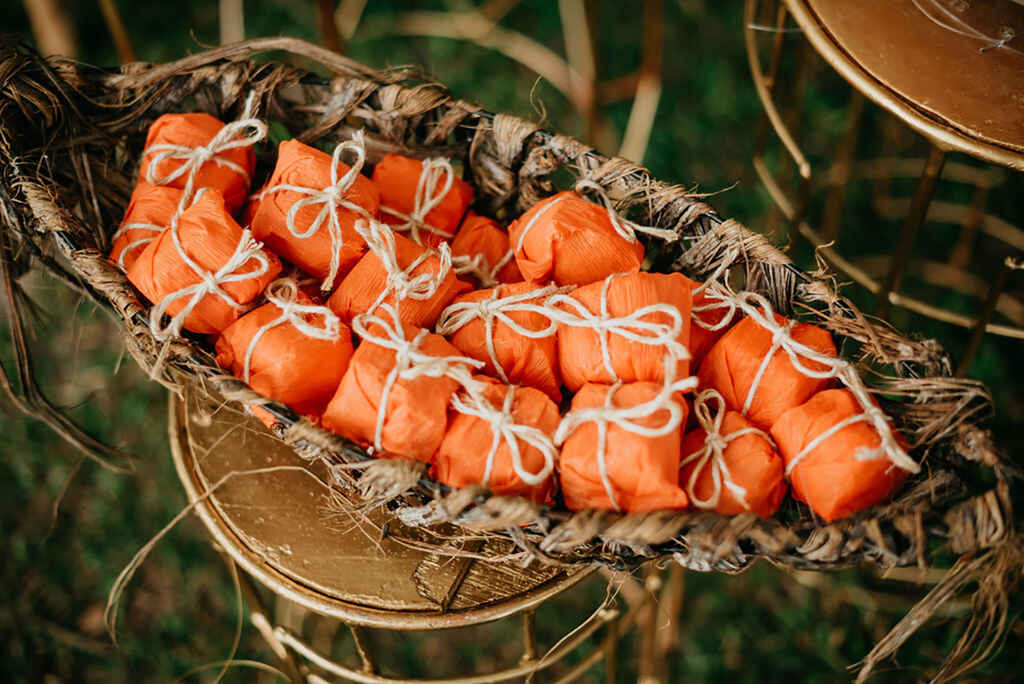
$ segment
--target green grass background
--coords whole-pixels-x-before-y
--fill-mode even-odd
[[[45,313],[32,342],[40,379],[50,396],[97,436],[140,457],[136,474],[119,477],[90,464],[41,425],[23,417],[6,401],[0,401],[0,533],[5,543],[0,573],[0,670],[5,681],[167,681],[229,654],[236,624],[235,594],[229,575],[195,519],[187,519],[157,546],[126,594],[118,647],[111,644],[102,626],[103,603],[114,578],[133,554],[187,503],[171,464],[165,437],[166,395],[122,355],[118,334],[108,318],[41,275],[25,279]],[[672,682],[848,681],[848,670],[925,590],[914,584],[881,580],[871,569],[801,576],[761,563],[737,577],[686,573],[680,639],[671,657]],[[760,107],[751,82],[742,43],[742,6],[737,1],[682,0],[665,4],[664,92],[644,162],[658,177],[719,194],[709,200],[721,213],[768,232],[781,245],[786,240],[750,165]],[[489,109],[538,118],[529,98],[536,75],[492,51],[452,39],[387,37],[386,26],[403,3],[373,2],[365,21],[384,29],[384,36],[357,35],[346,50],[354,58],[376,67],[413,63],[423,65],[458,97],[478,102]],[[516,660],[517,627],[501,622],[483,630],[372,637],[397,672],[422,676],[481,671]],[[174,3],[118,3],[140,59],[157,62],[177,58],[218,41],[216,3],[181,0]],[[990,384],[997,399],[996,431],[1004,448],[1017,450],[1024,411],[1017,383],[1022,365],[1019,344],[989,339],[970,371]],[[800,127],[816,169],[821,170],[843,127],[848,88],[821,64],[816,65]],[[638,3],[598,2],[600,71],[607,78],[630,72],[638,64],[642,47]],[[923,678],[957,639],[963,605],[910,640],[895,663],[881,669],[876,680],[902,682]],[[316,40],[314,5],[306,0],[246,2],[247,36],[284,35]],[[871,215],[867,187],[853,185],[840,247],[854,255],[885,252],[899,227]],[[589,613],[605,593],[604,583],[595,579],[540,612],[541,637],[548,645]],[[68,0],[84,61],[105,66],[118,61],[94,1]],[[514,9],[503,22],[556,50],[563,49],[557,3],[531,0]],[[548,84],[538,83],[535,98],[544,101],[548,126],[581,137],[586,128],[566,100]],[[1018,624],[1001,654],[977,673],[994,682],[1016,680],[1024,633]],[[896,311],[892,321],[922,337],[936,337],[955,350],[964,344],[965,333]],[[991,210],[1020,224],[1023,187],[1019,173],[992,195]],[[956,239],[953,226],[930,226],[922,248],[940,259]],[[29,38],[28,20],[17,0],[5,0],[4,29]],[[274,662],[256,631],[246,625],[238,656]],[[620,650],[620,680],[635,679],[634,639],[629,636]],[[625,102],[602,111],[621,136],[630,109]],[[978,258],[988,273],[1003,255],[997,246],[981,246]],[[910,286],[962,309],[970,305],[962,298],[931,292],[910,278]],[[861,136],[863,156],[887,152],[877,136]],[[235,669],[226,681],[274,681],[251,670]],[[0,362],[9,363],[12,354],[5,326],[0,328]],[[921,153],[924,143],[909,134],[903,154]],[[939,192],[962,200],[967,190],[944,183]],[[809,267],[811,250],[798,244],[795,257]],[[851,287],[849,294],[870,310],[871,298]],[[872,126],[884,117],[871,109]],[[896,187],[909,195],[910,183]]]

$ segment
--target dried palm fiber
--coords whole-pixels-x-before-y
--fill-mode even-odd
[[[442,442],[447,422],[447,408],[452,395],[469,374],[467,369],[479,366],[479,362],[464,357],[442,337],[427,330],[404,325],[393,306],[385,304],[380,307],[381,315],[362,314],[352,319],[352,330],[362,339],[337,390],[323,414],[322,423],[326,428],[354,441],[372,446],[377,455],[410,458],[429,462]]]
[[[432,248],[454,237],[457,228],[473,198],[472,186],[456,176],[449,159],[441,158],[417,159],[395,154],[386,154],[374,167],[372,178],[381,195],[381,220],[400,233],[407,233],[409,238],[417,244]]]
[[[366,458],[359,446],[319,428],[218,368],[206,346],[188,338],[154,339],[145,307],[118,269],[106,259],[112,229],[120,221],[137,174],[142,135],[154,118],[169,111],[203,110],[224,120],[235,119],[248,92],[256,93],[257,114],[281,122],[306,142],[331,146],[360,130],[366,134],[368,163],[389,152],[424,158],[434,156],[464,159],[482,211],[503,220],[515,218],[539,200],[569,188],[559,182],[567,175],[599,185],[617,213],[678,234],[681,239],[667,242],[640,233],[652,270],[682,273],[701,282],[717,271],[730,273],[729,281],[764,296],[779,314],[811,322],[838,336],[851,372],[859,371],[867,389],[886,398],[881,404],[917,459],[927,463],[892,501],[827,525],[798,507],[771,518],[690,510],[627,514],[538,508],[517,497],[493,497],[479,488],[456,490],[435,500],[435,490],[417,483],[422,471],[409,462],[379,461],[357,471],[337,470],[340,483],[375,499],[396,497],[394,514],[412,524],[456,524],[461,538],[507,537],[525,554],[555,564],[600,563],[627,569],[651,558],[673,559],[692,569],[737,573],[761,557],[794,569],[825,570],[863,563],[884,567],[927,563],[941,547],[960,557],[949,574],[866,658],[863,678],[950,598],[970,591],[974,605],[970,624],[938,675],[944,682],[978,661],[1009,627],[1006,598],[1021,576],[1024,548],[1013,514],[1020,487],[1018,467],[994,445],[985,426],[992,409],[988,391],[976,381],[952,377],[950,360],[934,341],[918,341],[865,316],[839,294],[828,272],[803,273],[764,239],[734,221],[724,221],[685,188],[661,182],[633,163],[600,155],[582,143],[507,115],[491,116],[474,105],[454,100],[436,85],[416,85],[412,72],[377,72],[308,43],[275,37],[226,46],[163,65],[131,64],[119,72],[104,72],[57,60],[44,60],[17,45],[0,47],[0,201],[2,266],[15,340],[25,338],[21,320],[27,310],[15,280],[34,263],[92,297],[123,323],[129,352],[158,379],[171,385],[191,384],[224,400],[262,406],[286,425],[280,436],[306,456],[338,465]],[[28,346],[15,346],[28,390],[15,398],[89,453],[102,448],[54,411],[31,380]],[[296,67],[251,59],[257,52],[283,50],[320,64],[332,77],[328,81]],[[435,537],[441,553],[461,553]]]
[[[442,313],[435,328],[465,355],[483,362],[483,371],[499,378],[502,382],[526,385],[540,390],[557,402],[561,402],[561,382],[558,366],[556,339],[557,324],[553,321],[551,308],[545,305],[546,299],[560,291],[555,285],[542,287],[531,283],[515,283],[459,295]]]
[[[328,304],[343,320],[350,321],[361,313],[374,311],[384,303],[391,304],[398,312],[402,323],[411,326],[431,326],[436,321],[442,310],[457,294],[471,288],[469,284],[459,280],[453,271],[449,246],[445,244],[435,253],[392,231],[387,225],[376,221],[358,221],[355,227],[370,249],[350,271],[329,299]]]
[[[431,475],[437,481],[452,487],[462,487],[481,484],[497,495],[521,496],[540,503],[552,503],[554,464],[557,451],[552,439],[560,421],[558,406],[540,391],[532,388],[504,384],[488,376],[478,375],[473,378],[478,384],[472,384],[458,392],[451,403],[451,417],[443,440],[434,458]]]
[[[139,181],[157,185],[167,185],[184,190],[195,188],[210,187],[220,191],[230,212],[237,212],[245,202],[255,164],[252,145],[262,139],[266,133],[261,123],[250,118],[228,125],[207,113],[174,113],[161,116],[149,127],[139,173]]]
[[[609,275],[601,281],[577,288],[569,293],[551,296],[545,304],[555,310],[552,314],[558,324],[557,336],[559,367],[565,383],[573,392],[589,382],[604,383],[642,381],[664,382],[665,357],[671,357],[674,363],[673,377],[686,377],[690,369],[688,347],[691,325],[691,281],[681,274],[630,273]]]
[[[169,186],[161,186],[140,182],[133,191],[124,217],[118,229],[111,238],[113,243],[109,257],[123,270],[127,271],[138,258],[142,251],[166,229],[181,204],[183,191]]]
[[[830,333],[822,328],[782,316],[762,306],[756,316],[747,317],[737,323],[713,345],[701,363],[698,371],[701,387],[714,389],[723,397],[728,408],[739,412],[757,426],[766,430],[787,410],[801,404],[817,392],[832,384],[834,376],[827,365],[814,359],[821,356],[834,358],[837,353]]]
[[[375,218],[379,204],[379,193],[375,185],[361,173],[365,158],[363,137],[358,135],[352,139],[337,143],[331,156],[296,140],[286,140],[279,145],[277,163],[265,187],[252,200],[258,205],[252,215],[251,226],[254,236],[279,255],[321,281],[323,291],[331,291],[365,252],[365,243],[354,227],[356,220]],[[348,152],[354,157],[351,167],[341,159]]]
[[[692,505],[728,516],[750,511],[765,518],[775,514],[787,491],[783,463],[769,435],[754,426],[739,413],[726,409],[724,400],[714,389],[704,389],[694,397],[692,412],[699,426],[683,436],[679,482],[686,492]]]
[[[469,211],[464,219],[451,243],[453,269],[460,276],[474,279],[480,288],[491,288],[501,283],[513,283],[523,281],[509,244],[509,236],[494,219]]]
[[[323,412],[341,381],[353,353],[351,332],[328,307],[314,304],[293,279],[279,279],[270,284],[266,291],[267,303],[244,315],[222,332],[216,342],[217,362],[262,395],[281,402],[300,414],[318,416]]]
[[[210,334],[223,331],[243,314],[247,304],[254,301],[281,270],[280,261],[253,240],[248,230],[243,230],[228,213],[223,198],[216,189],[202,188],[194,200],[179,216],[173,217],[169,228],[146,247],[128,271],[127,277],[154,306],[149,315],[154,336],[161,340],[178,335],[183,328],[197,333]],[[163,321],[165,313],[170,319]]]
[[[880,449],[882,438],[871,424],[872,413],[885,421],[884,415],[878,407],[863,408],[849,391],[840,389],[819,392],[806,402],[783,413],[772,427],[771,432],[786,463],[786,473],[793,485],[794,496],[807,504],[826,521],[830,522],[885,500],[902,485],[908,473],[885,458]]]
[[[688,404],[681,393],[696,386],[693,377],[674,381],[672,375],[672,361],[668,360],[663,383],[643,382],[605,384],[587,383],[574,396],[570,410],[563,418],[555,435],[555,441],[561,448],[558,465],[564,501],[569,510],[606,509],[639,513],[688,507],[689,500],[679,483],[681,429],[688,415]]]

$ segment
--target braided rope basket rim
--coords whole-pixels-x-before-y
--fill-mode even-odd
[[[646,169],[622,159],[606,157],[574,139],[545,131],[532,123],[450,98],[442,87],[404,69],[379,72],[300,40],[273,37],[224,46],[163,65],[130,64],[115,73],[39,56],[23,46],[0,44],[0,221],[0,254],[8,284],[27,269],[31,257],[63,281],[95,299],[121,323],[127,348],[150,376],[174,389],[187,382],[231,402],[261,405],[281,420],[280,437],[304,457],[326,459],[335,475],[336,505],[353,514],[371,502],[389,505],[404,524],[424,528],[439,551],[450,536],[510,539],[520,549],[519,560],[565,565],[595,562],[626,569],[653,558],[674,559],[690,569],[738,572],[760,557],[796,569],[826,570],[866,562],[882,567],[925,564],[937,550],[948,550],[958,557],[947,577],[867,656],[861,677],[903,642],[944,601],[971,582],[978,581],[971,623],[936,679],[952,678],[987,654],[1006,628],[1007,597],[1019,575],[1024,546],[1014,530],[1015,464],[995,448],[985,424],[992,411],[990,394],[979,382],[953,377],[948,357],[934,341],[917,341],[863,315],[841,295],[828,271],[802,272],[763,237],[719,215],[685,188],[656,181]],[[826,525],[793,503],[771,520],[690,510],[631,514],[546,509],[520,498],[492,496],[480,486],[450,491],[423,480],[423,465],[397,460],[367,460],[361,449],[258,394],[220,368],[193,337],[158,344],[149,328],[147,313],[125,276],[104,257],[134,180],[140,144],[149,122],[164,112],[204,110],[227,121],[236,117],[248,92],[256,92],[262,117],[287,124],[291,135],[307,143],[349,135],[357,127],[367,132],[368,152],[397,151],[414,156],[440,153],[461,160],[478,193],[478,210],[506,220],[559,189],[559,174],[598,182],[619,209],[644,222],[679,232],[678,250],[649,247],[653,270],[680,270],[701,279],[731,257],[747,288],[765,295],[779,313],[802,316],[833,333],[911,445],[923,468],[893,501]],[[253,60],[254,54],[284,50],[330,74],[329,80],[294,65]]]

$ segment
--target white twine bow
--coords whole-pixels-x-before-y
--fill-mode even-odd
[[[152,236],[136,239],[128,243],[121,251],[118,257],[117,264],[122,271],[127,270],[124,260],[128,253],[137,248],[148,244],[154,241],[167,227],[143,222],[132,222],[123,225],[113,234],[111,241],[115,243],[121,237],[132,231],[145,231],[153,234]]]
[[[391,227],[398,232],[408,232],[411,239],[418,244],[423,245],[420,233],[421,229],[434,233],[447,240],[452,238],[453,234],[439,228],[428,225],[425,221],[428,214],[440,205],[451,189],[455,179],[455,173],[448,159],[437,157],[424,160],[417,184],[412,211],[408,215],[381,204],[380,211],[405,222]]]
[[[463,356],[433,356],[418,349],[430,332],[422,328],[411,340],[407,339],[397,310],[389,304],[383,304],[379,307],[391,317],[390,322],[372,312],[357,315],[352,321],[352,330],[364,340],[395,352],[395,362],[385,379],[379,398],[373,445],[376,451],[382,451],[381,442],[388,401],[395,383],[398,379],[411,380],[420,377],[442,378],[447,377],[455,380],[465,387],[478,388],[480,382],[472,378],[470,368],[477,369],[483,363]]]
[[[475,278],[482,289],[492,288],[499,284],[498,275],[503,268],[514,258],[514,251],[509,248],[493,267],[481,253],[470,255],[452,255],[452,270],[458,275],[469,275]]]
[[[737,308],[736,302],[732,298],[724,300],[720,299],[709,301],[699,305],[695,304],[691,305],[691,319],[694,324],[707,331],[718,331],[728,326],[734,318]],[[735,249],[730,251],[714,271],[704,282],[692,291],[691,295],[694,300],[702,293],[710,288],[717,287],[719,282],[724,280],[725,273],[735,262],[739,253]],[[720,309],[725,309],[727,313],[716,323],[708,323],[701,318],[699,314]]]
[[[713,509],[719,504],[723,483],[746,510],[749,506],[746,500],[747,490],[734,481],[724,457],[724,452],[729,443],[743,435],[758,435],[774,446],[770,436],[760,429],[753,427],[742,428],[727,435],[722,435],[722,425],[726,411],[725,401],[719,393],[713,389],[705,389],[696,395],[693,406],[694,416],[706,435],[705,444],[697,451],[684,455],[680,465],[681,469],[690,463],[696,461],[685,488],[691,502],[698,508]],[[701,499],[696,493],[696,485],[705,468],[710,466],[713,489],[712,494],[706,499]],[[710,404],[717,404],[713,414]]]
[[[875,428],[881,440],[880,448],[858,455],[859,459],[886,457],[895,465],[911,473],[919,473],[920,467],[899,444],[885,415],[873,402],[870,394],[855,367],[844,359],[824,354],[794,339],[791,335],[795,320],[782,325],[776,322],[769,302],[762,296],[753,292],[732,293],[723,285],[715,283],[707,288],[707,297],[721,301],[731,300],[740,311],[772,335],[772,343],[758,370],[748,391],[741,413],[746,414],[771,359],[781,350],[787,355],[793,368],[805,376],[817,379],[836,378],[850,391],[862,409],[859,420],[867,421]],[[821,366],[821,370],[809,367],[805,361]],[[787,466],[787,473],[791,471],[796,459]]]
[[[476,319],[483,320],[485,327],[485,341],[488,354],[498,376],[506,385],[510,382],[498,358],[494,342],[494,331],[495,321],[503,324],[517,334],[532,339],[540,339],[554,335],[557,329],[557,324],[552,318],[552,309],[545,305],[537,304],[533,301],[570,289],[551,285],[518,294],[501,297],[503,287],[499,285],[493,289],[490,297],[479,301],[466,301],[453,303],[442,311],[435,328],[437,333],[443,335],[450,335]],[[534,330],[519,324],[510,314],[519,312],[537,313],[549,320],[545,327]]]
[[[334,284],[340,265],[340,252],[344,245],[344,238],[338,214],[339,208],[351,211],[366,219],[373,219],[364,207],[346,198],[358,178],[365,163],[365,139],[362,131],[357,131],[350,140],[344,141],[334,147],[330,171],[330,184],[323,189],[283,183],[267,187],[255,196],[258,201],[275,192],[287,191],[305,195],[291,205],[286,215],[286,227],[290,234],[298,239],[308,239],[318,232],[326,222],[331,243],[331,258],[328,273],[320,286],[323,291],[329,291]],[[300,229],[295,222],[299,212],[306,206],[322,205],[315,218],[305,230]],[[339,167],[342,163],[342,155],[348,151],[354,152],[356,158],[344,174],[339,175]]]
[[[251,92],[247,99],[241,119],[227,124],[205,145],[194,147],[169,143],[152,144],[143,150],[143,157],[153,154],[144,172],[145,181],[155,185],[167,185],[188,174],[183,192],[189,198],[194,190],[195,177],[202,166],[210,162],[229,169],[242,177],[248,187],[250,180],[248,170],[222,155],[230,150],[253,145],[266,137],[268,125],[253,116],[256,102],[255,92]],[[162,162],[179,159],[183,163],[165,175],[158,177],[156,169]]]
[[[613,279],[630,274],[612,274],[605,278],[602,287],[598,313],[593,313],[579,300],[567,294],[554,294],[545,301],[545,306],[551,309],[549,316],[562,325],[594,330],[598,336],[604,367],[615,382],[620,379],[612,364],[608,335],[613,334],[634,342],[654,346],[664,346],[667,355],[676,361],[690,359],[689,349],[677,339],[683,330],[684,320],[677,307],[664,303],[651,304],[638,308],[623,316],[612,316],[608,309],[608,292]],[[672,321],[667,324],[653,321],[648,318],[656,314],[666,315]]]
[[[665,229],[639,224],[620,216],[614,207],[609,196],[603,187],[591,179],[580,179],[575,185],[575,191],[581,195],[588,191],[596,195],[606,210],[613,227],[618,234],[630,243],[637,242],[636,233],[641,233],[656,237],[668,242],[676,242],[679,238],[678,232],[670,229]]]
[[[252,356],[258,342],[265,333],[277,326],[287,323],[291,325],[306,337],[322,340],[334,341],[340,338],[340,320],[328,307],[312,304],[303,304],[298,301],[299,286],[293,279],[282,278],[274,281],[266,288],[266,300],[280,309],[280,315],[269,321],[258,329],[250,340],[244,359],[243,378],[246,383],[250,383],[250,369]],[[310,321],[319,318],[320,326]]]
[[[441,287],[452,269],[452,259],[450,249],[447,243],[442,243],[437,251],[425,250],[404,269],[398,263],[394,233],[388,225],[371,219],[367,221],[361,220],[356,222],[355,229],[363,238],[371,251],[379,258],[386,273],[386,283],[373,305],[367,309],[371,312],[384,302],[388,296],[393,294],[398,306],[402,300],[408,299],[423,301],[431,299]],[[436,256],[440,262],[436,271],[427,271],[414,275],[414,270],[432,256]]]
[[[210,273],[191,258],[181,244],[176,221],[169,228],[173,243],[182,261],[200,278],[199,282],[168,294],[152,307],[150,314],[150,326],[156,339],[163,342],[173,336],[179,336],[185,319],[207,295],[215,295],[224,301],[231,308],[241,312],[245,307],[234,300],[221,286],[227,284],[261,277],[270,270],[270,262],[260,243],[252,239],[250,231],[244,229],[231,257],[215,273]],[[170,305],[182,298],[188,298],[185,306],[166,323],[162,325],[162,319]],[[242,273],[237,272],[253,259],[259,265],[251,271]]]
[[[470,391],[457,393],[452,399],[451,406],[457,412],[478,418],[488,423],[492,433],[492,441],[486,457],[486,463],[482,483],[485,487],[489,485],[496,454],[502,441],[508,445],[511,454],[513,469],[517,476],[527,485],[534,486],[541,484],[553,471],[557,450],[551,439],[538,428],[513,422],[512,410],[517,386],[508,385],[501,409],[495,408],[482,394]],[[539,472],[531,473],[524,468],[519,440],[535,448],[543,455],[544,463]]]
[[[645,402],[626,407],[615,407],[613,401],[614,395],[623,383],[617,382],[608,388],[603,406],[570,411],[563,417],[555,434],[554,443],[560,447],[578,427],[587,422],[595,422],[598,431],[597,464],[602,483],[612,505],[617,512],[621,510],[608,474],[606,458],[608,424],[613,424],[626,431],[647,438],[654,438],[666,435],[678,428],[684,417],[684,407],[673,396],[678,392],[689,391],[697,386],[697,379],[693,376],[673,381],[675,365],[669,357],[665,364],[665,375],[666,381],[656,396]],[[661,425],[650,427],[637,421],[649,418],[659,411],[667,411],[667,418]]]

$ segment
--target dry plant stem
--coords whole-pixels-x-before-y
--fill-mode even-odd
[[[515,543],[514,561],[557,565],[600,564],[625,571],[652,559],[673,560],[694,571],[740,572],[760,557],[794,569],[819,571],[861,564],[926,567],[931,552],[944,545],[961,560],[864,661],[863,678],[943,604],[978,584],[966,633],[936,678],[944,682],[987,655],[1007,630],[1007,597],[1019,579],[1024,555],[1012,505],[1020,487],[1018,467],[994,446],[985,425],[992,411],[990,395],[978,382],[954,377],[948,357],[934,342],[914,340],[861,313],[843,298],[828,272],[803,273],[765,239],[732,220],[721,220],[699,196],[652,178],[648,171],[625,159],[604,157],[583,143],[510,116],[487,114],[474,105],[453,99],[437,84],[419,82],[411,70],[378,72],[322,48],[293,39],[268,38],[216,48],[163,65],[132,64],[113,74],[39,57],[21,47],[0,45],[0,218],[5,294],[11,303],[13,340],[20,356],[17,393],[7,375],[0,376],[16,403],[44,419],[85,452],[102,450],[49,405],[32,380],[21,320],[29,313],[15,279],[24,272],[27,257],[99,301],[122,323],[127,349],[143,368],[171,388],[188,384],[236,406],[261,405],[281,421],[280,437],[304,458],[329,464],[337,515],[358,518],[366,508],[390,501],[399,520],[423,527],[425,548],[445,548],[455,535],[466,550],[495,537]],[[450,491],[424,479],[424,466],[400,460],[367,460],[367,452],[260,395],[216,366],[208,344],[190,336],[156,340],[148,325],[149,314],[120,270],[104,257],[138,171],[137,161],[146,127],[162,112],[199,109],[229,121],[238,118],[251,91],[261,112],[307,142],[334,145],[364,130],[368,161],[391,150],[423,158],[441,155],[461,160],[477,192],[479,211],[507,222],[541,199],[582,182],[629,226],[644,226],[671,233],[638,234],[655,271],[679,271],[701,280],[718,272],[738,287],[761,294],[780,314],[812,320],[838,337],[847,360],[909,443],[921,469],[894,500],[826,526],[796,504],[771,519],[691,510],[637,514],[544,508],[518,497],[494,496],[480,486]],[[320,64],[331,81],[290,66],[250,59],[265,51],[283,51]],[[481,13],[459,21],[495,40],[494,20]],[[975,473],[979,468],[997,480],[994,489]]]

